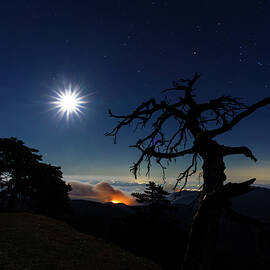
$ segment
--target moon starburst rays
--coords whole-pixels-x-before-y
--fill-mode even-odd
[[[69,120],[71,115],[74,114],[79,118],[82,113],[82,109],[86,109],[85,108],[84,104],[88,103],[85,98],[85,96],[82,96],[80,91],[77,89],[72,89],[71,86],[68,89],[56,91],[56,96],[53,97],[54,100],[49,103],[54,104],[54,109],[57,109],[57,115],[62,119],[65,115],[67,121]]]

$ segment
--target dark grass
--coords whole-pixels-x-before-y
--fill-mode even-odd
[[[113,244],[109,244],[102,240],[89,235],[86,235],[78,232],[68,225],[60,221],[47,217],[25,213],[0,213],[0,269],[28,270],[32,269],[45,270],[63,269],[74,270],[82,269],[101,270],[133,270],[138,269],[142,270],[147,269],[151,270],[160,269],[158,266],[146,259],[137,257]]]

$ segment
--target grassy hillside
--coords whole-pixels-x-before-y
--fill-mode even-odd
[[[52,270],[61,269],[76,270],[81,269],[96,270],[133,270],[160,269],[159,267],[145,259],[137,257],[123,250],[116,246],[108,244],[101,240],[88,235],[82,234],[76,231],[65,223],[47,217],[25,213],[0,213],[0,269],[4,270],[8,269],[25,270],[30,270],[34,269],[43,270],[47,269]]]

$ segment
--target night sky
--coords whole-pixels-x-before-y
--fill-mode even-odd
[[[142,102],[153,97],[162,98],[161,90],[170,87],[172,81],[181,78],[191,79],[196,71],[202,75],[196,85],[197,100],[201,102],[224,95],[241,96],[248,105],[270,95],[270,37],[269,33],[270,19],[270,5],[268,1],[149,1],[145,0],[137,1],[116,0],[112,1],[20,1],[2,1],[0,11],[1,28],[0,56],[1,62],[0,83],[0,105],[1,137],[16,137],[24,141],[27,146],[39,149],[46,162],[61,166],[66,181],[79,180],[94,183],[111,180],[128,182],[135,181],[133,176],[129,171],[129,167],[139,156],[139,152],[129,147],[140,137],[140,132],[134,134],[131,127],[121,130],[116,146],[111,137],[105,137],[104,133],[110,131],[118,122],[108,116],[109,107],[116,114],[126,114],[132,111]],[[270,174],[270,128],[269,124],[270,106],[265,106],[244,120],[225,135],[216,138],[218,142],[233,146],[247,145],[258,159],[257,164],[242,156],[237,156],[226,158],[228,180],[238,181],[256,177],[257,183],[266,184]],[[80,88],[88,102],[79,117],[73,114],[68,122],[64,116],[61,120],[51,103],[55,96],[55,91],[66,89],[69,85]],[[168,181],[175,179],[178,175],[179,170],[189,163],[189,159],[180,159],[176,164],[168,167],[167,173]],[[161,180],[161,171],[154,166],[151,179]],[[146,171],[142,169],[142,176],[137,181],[142,182],[147,180],[144,175]]]

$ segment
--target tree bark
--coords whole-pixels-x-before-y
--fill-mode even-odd
[[[209,195],[214,193],[217,190],[223,186],[223,182],[226,180],[226,176],[224,172],[225,166],[223,159],[223,154],[221,150],[221,146],[216,142],[211,140],[203,145],[199,154],[203,159],[203,172],[204,184],[198,210],[194,217],[192,222],[187,250],[182,268],[184,270],[209,270],[213,269],[213,263],[216,247],[220,217],[222,209],[214,200],[208,199]]]

